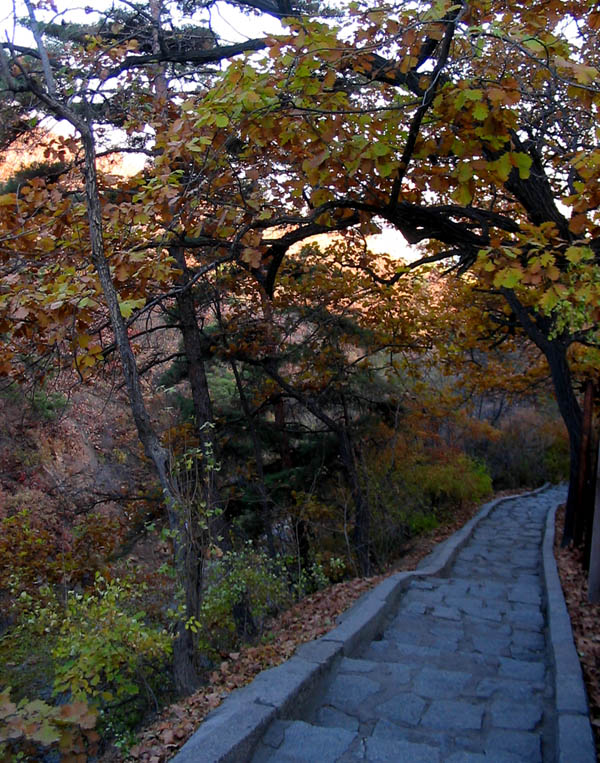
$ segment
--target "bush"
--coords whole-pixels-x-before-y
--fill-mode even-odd
[[[38,389],[34,391],[31,401],[32,411],[41,419],[47,421],[51,421],[59,417],[68,406],[68,401],[66,397],[60,393],[48,392],[44,389]]]
[[[402,548],[411,537],[434,529],[441,519],[452,514],[452,510],[469,503],[478,503],[490,495],[492,487],[491,478],[483,464],[460,452],[443,452],[433,449],[409,447],[400,439],[391,446],[381,448],[365,457],[364,481],[371,507],[371,539],[373,552],[380,566],[385,566],[400,556]]]
[[[492,477],[495,490],[525,487],[536,487],[548,481],[556,483],[569,478],[569,447],[566,431],[561,421],[550,419],[532,408],[520,409],[502,423],[499,429],[500,436],[493,440],[480,440],[470,443],[469,450],[485,461]]]
[[[454,507],[461,507],[466,503],[477,503],[489,496],[492,491],[492,481],[485,465],[462,453],[447,455],[446,460],[416,465],[405,477],[408,482],[412,483],[414,492],[421,490],[426,501],[437,514],[444,510]]]
[[[70,534],[64,530],[48,512],[39,510],[43,503],[43,494],[29,489],[20,492],[14,499],[18,506],[28,502],[37,507],[35,512],[28,508],[20,508],[10,516],[0,519],[0,593],[4,592],[7,599],[5,617],[10,622],[17,616],[22,607],[21,593],[26,592],[39,601],[42,584],[60,585],[65,588],[72,587],[85,580],[91,581],[95,573],[105,566],[105,559],[119,540],[121,533],[120,525],[116,519],[96,514],[90,514],[80,518]]]
[[[9,385],[0,391],[0,395],[14,404],[19,403],[24,404],[29,407],[34,416],[44,421],[52,421],[60,416],[69,405],[68,399],[62,394],[58,392],[50,392],[43,386],[39,386],[29,391],[24,389],[14,382]]]
[[[171,653],[172,639],[165,629],[148,622],[144,612],[136,608],[136,602],[145,590],[144,586],[117,579],[108,582],[97,572],[93,587],[87,592],[68,591],[59,595],[60,587],[44,585],[33,595],[23,589],[18,597],[19,620],[0,641],[0,669],[14,680],[15,692],[20,699],[36,690],[45,698],[53,693],[60,696],[62,709],[64,699],[74,700],[74,706],[80,710],[85,705],[99,713],[102,736],[129,738],[131,729],[136,726],[151,703],[156,706],[156,693],[164,694],[169,682],[164,680],[171,672],[164,666]],[[24,707],[27,713],[39,710],[44,717],[54,718],[52,706],[36,700],[31,705],[23,698],[18,708]],[[57,715],[57,724],[70,719]],[[55,723],[50,719],[53,735]]]
[[[198,620],[189,622],[187,626],[198,633],[198,645],[200,650],[213,660],[236,649],[249,638],[262,635],[267,618],[289,602],[290,597],[285,578],[266,555],[248,544],[243,550],[229,552],[210,563],[206,578],[206,586]]]
[[[119,579],[107,581],[97,572],[93,590],[85,593],[69,592],[53,656],[55,660],[55,693],[68,692],[77,700],[96,700],[105,705],[138,695],[142,687],[146,688],[151,684],[150,675],[152,665],[162,665],[170,654],[172,646],[171,638],[165,629],[148,624],[143,611],[132,611],[132,605],[140,592],[139,587],[134,591],[132,585]]]

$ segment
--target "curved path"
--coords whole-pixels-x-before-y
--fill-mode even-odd
[[[554,507],[565,498],[565,488],[555,487],[489,503],[468,525],[435,550],[416,572],[393,576],[368,595],[331,634],[302,648],[287,664],[265,672],[210,717],[176,757],[177,761],[252,761],[256,763],[352,763],[360,761],[394,761],[410,763],[500,763],[527,762],[593,763],[595,755],[581,675],[552,553]],[[211,746],[211,736],[228,730],[234,744]]]

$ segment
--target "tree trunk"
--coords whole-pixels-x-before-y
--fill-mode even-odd
[[[591,534],[591,543],[588,582],[588,598],[591,603],[596,603],[600,602],[600,446],[597,452],[597,461],[599,468],[596,472],[595,495],[595,505],[593,523]]]
[[[176,295],[180,325],[186,358],[188,377],[191,388],[196,432],[203,455],[201,467],[202,487],[202,499],[205,505],[210,541],[226,548],[230,546],[226,523],[223,516],[221,499],[216,482],[215,445],[213,433],[213,419],[212,406],[206,372],[203,344],[197,320],[195,299],[191,286],[192,275],[186,264],[183,247],[171,247],[170,251],[182,273],[177,281],[180,289]]]
[[[568,545],[573,539],[574,525],[577,508],[577,497],[582,431],[582,412],[574,390],[567,358],[568,344],[557,338],[548,338],[547,332],[541,331],[527,308],[521,303],[512,290],[502,288],[502,293],[527,335],[542,352],[546,358],[549,365],[558,407],[568,432],[570,449],[570,464],[569,485],[562,542],[563,546]]]
[[[340,453],[349,482],[355,510],[355,522],[353,534],[353,541],[357,556],[360,571],[363,576],[368,576],[370,572],[370,551],[369,547],[370,523],[370,515],[368,503],[361,486],[352,444],[346,428],[339,433],[340,439]]]
[[[587,478],[585,488],[585,510],[586,514],[585,525],[585,535],[583,559],[583,566],[585,571],[589,572],[591,562],[592,540],[594,522],[595,506],[595,498],[597,483],[599,438],[596,430],[596,433],[592,432],[588,454],[588,463]]]
[[[273,535],[271,500],[269,496],[264,477],[264,467],[263,454],[260,439],[253,419],[252,414],[243,385],[242,379],[235,361],[231,360],[230,364],[234,375],[240,401],[252,441],[257,477],[257,486],[262,508],[264,525],[268,551],[271,558],[275,558],[276,552]]]
[[[579,457],[579,469],[577,485],[577,510],[574,517],[573,534],[573,540],[576,546],[582,545],[586,536],[588,517],[588,502],[594,498],[589,495],[588,484],[590,480],[590,471],[592,467],[592,462],[590,450],[592,446],[592,435],[593,401],[594,386],[592,381],[588,379],[585,389],[581,439]]]
[[[176,497],[173,492],[168,469],[168,454],[161,444],[150,420],[144,401],[137,367],[129,339],[126,326],[120,311],[118,294],[111,277],[109,265],[105,255],[102,229],[101,206],[97,183],[95,142],[91,126],[78,124],[85,152],[85,189],[89,223],[92,261],[97,272],[108,308],[116,345],[119,352],[130,405],[140,441],[148,458],[152,462],[161,486],[166,505],[169,524],[173,537],[175,568],[187,594],[190,585],[195,589],[196,581],[187,579],[185,528]],[[183,693],[189,693],[197,687],[197,677],[194,665],[192,633],[184,627],[184,623],[178,623],[178,635],[174,644],[174,669],[177,688]]]
[[[180,580],[185,588],[185,531],[169,476],[169,460],[167,451],[163,448],[150,420],[144,401],[137,367],[124,320],[120,311],[118,292],[113,283],[104,247],[102,220],[102,210],[97,177],[95,139],[92,124],[63,104],[56,95],[51,77],[46,77],[47,92],[30,79],[29,89],[57,118],[67,120],[80,134],[84,151],[84,168],[85,194],[92,262],[97,273],[108,310],[115,341],[119,354],[129,402],[139,439],[146,455],[153,465],[163,493],[169,525],[173,537],[174,565]],[[183,693],[190,693],[198,684],[189,646],[191,633],[178,623],[178,636],[174,644],[175,675],[178,689]],[[44,57],[45,51],[40,37],[39,40],[40,55]],[[32,23],[36,25],[35,15],[29,6]]]
[[[573,539],[576,514],[578,510],[578,483],[580,468],[580,459],[582,435],[582,412],[576,397],[566,355],[566,347],[554,340],[548,340],[545,347],[540,347],[545,355],[550,367],[557,403],[568,433],[570,446],[570,465],[569,486],[565,514],[565,521],[562,540],[562,546],[568,545]]]
[[[340,455],[349,484],[355,509],[355,520],[354,539],[361,574],[366,575],[370,572],[369,534],[370,511],[368,503],[361,486],[350,436],[347,413],[345,412],[346,425],[340,425],[328,416],[325,411],[310,398],[295,389],[283,379],[279,373],[266,363],[265,372],[289,395],[296,400],[319,420],[323,423],[337,436],[340,450]]]

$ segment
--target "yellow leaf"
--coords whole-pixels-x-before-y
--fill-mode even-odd
[[[494,279],[494,286],[497,287],[513,288],[522,280],[523,272],[518,268],[510,267],[512,268],[505,268],[497,273]]]
[[[134,309],[142,307],[145,303],[145,297],[140,299],[124,300],[119,302],[119,306],[122,317],[127,318],[131,316]]]
[[[15,193],[7,193],[9,194],[0,195],[0,206],[10,206],[16,203],[16,198],[17,198]]]

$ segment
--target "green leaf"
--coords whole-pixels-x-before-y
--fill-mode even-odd
[[[469,204],[472,200],[472,193],[470,189],[467,184],[462,184],[454,191],[452,195],[455,201],[459,204],[465,206]]]
[[[119,302],[119,306],[122,317],[129,318],[132,314],[134,309],[138,309],[142,307],[145,303],[145,298],[138,299],[124,300]]]
[[[521,179],[527,179],[530,174],[530,169],[532,165],[532,160],[529,155],[521,152],[511,153],[511,160],[514,166],[519,169],[519,175]]]
[[[44,745],[48,746],[57,742],[60,740],[60,734],[57,729],[47,722],[43,722],[39,729],[35,730],[30,734],[30,738],[35,741],[39,742]]]
[[[390,162],[391,163],[384,163],[382,164],[378,163],[376,168],[378,172],[381,177],[386,178],[390,176],[394,172],[396,165]]]
[[[474,118],[480,121],[484,121],[488,116],[489,112],[487,105],[482,102],[478,102],[475,106],[473,110],[473,114]]]
[[[559,300],[559,296],[553,288],[550,288],[542,297],[540,301],[540,305],[545,313],[548,315],[557,304]]]
[[[377,142],[372,145],[371,150],[371,154],[376,157],[383,156],[387,155],[387,154],[391,153],[391,149],[389,145],[381,142]]]
[[[505,153],[498,159],[489,164],[491,170],[496,173],[501,181],[504,182],[508,180],[512,166],[511,160],[509,154]]]
[[[502,270],[497,273],[494,279],[494,287],[503,287],[511,289],[518,285],[522,278],[523,273],[521,269],[512,267],[513,268],[507,268]]]
[[[217,127],[222,128],[226,127],[229,123],[229,118],[224,114],[218,114],[215,118],[215,122],[217,126]]]
[[[460,183],[464,183],[468,181],[473,175],[473,170],[471,164],[467,162],[461,162],[458,168],[458,172],[457,176]]]
[[[572,264],[577,264],[583,260],[587,260],[593,258],[593,253],[590,247],[580,246],[571,246],[566,249],[565,256]]]

